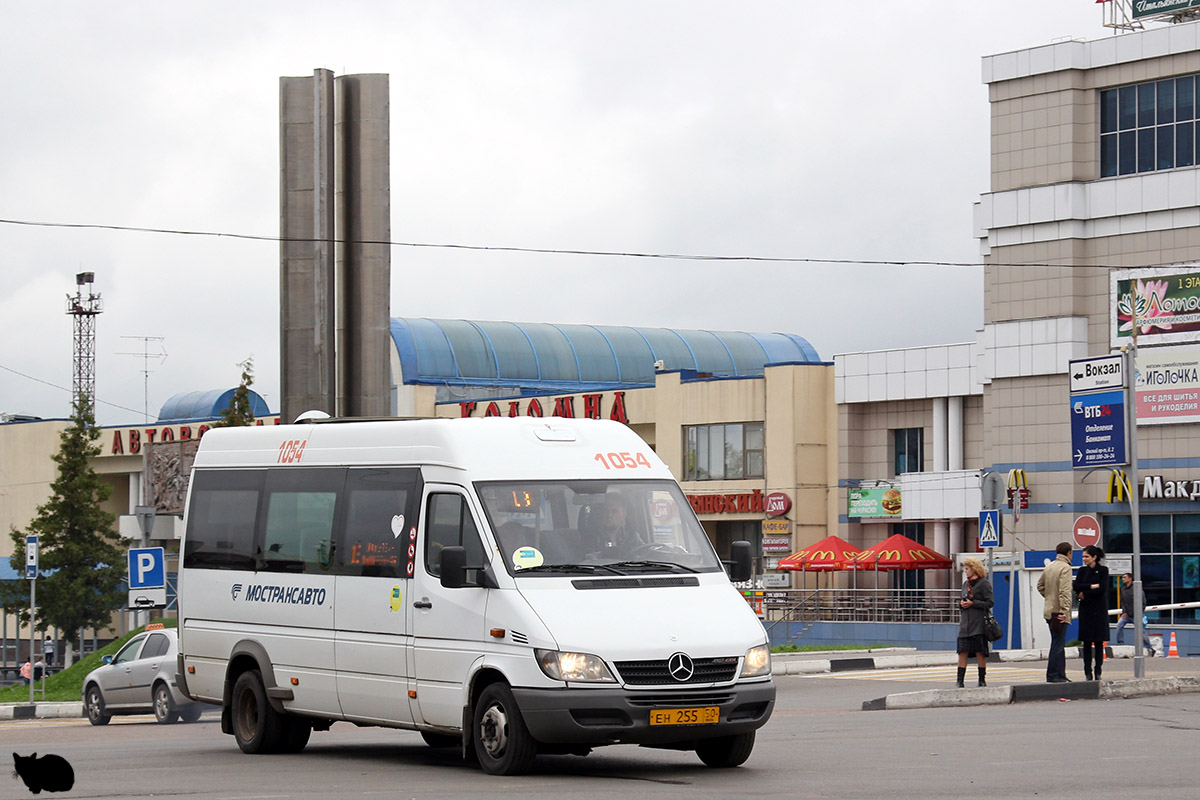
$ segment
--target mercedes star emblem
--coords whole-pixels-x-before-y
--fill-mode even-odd
[[[694,673],[694,665],[692,659],[687,655],[681,652],[677,652],[669,658],[667,664],[669,673],[673,679],[679,682],[685,682],[691,679]]]

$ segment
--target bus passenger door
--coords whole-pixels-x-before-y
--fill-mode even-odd
[[[419,717],[427,724],[456,729],[462,726],[463,686],[471,665],[480,657],[485,634],[487,589],[476,587],[445,589],[440,582],[440,550],[446,546],[464,546],[469,566],[482,565],[485,555],[468,497],[456,487],[426,485],[424,514],[412,595],[408,598],[412,621],[414,670]]]
[[[343,715],[351,720],[373,723],[410,723],[414,721],[409,694],[412,674],[408,661],[412,645],[407,623],[419,499],[419,477],[415,469],[364,468],[348,470],[345,494],[345,513],[341,520],[335,612],[335,651],[338,697]]]

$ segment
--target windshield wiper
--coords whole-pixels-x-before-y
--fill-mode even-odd
[[[609,565],[573,564],[543,564],[531,567],[523,568],[516,571],[517,575],[536,572],[551,572],[574,573],[591,574],[599,570],[603,570],[618,574],[623,574]]]
[[[700,570],[684,565],[673,562],[645,560],[632,560],[630,561],[615,562],[605,565],[617,569],[665,569],[672,571],[677,569],[692,573],[698,573]]]

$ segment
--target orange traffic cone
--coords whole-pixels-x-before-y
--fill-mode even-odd
[[[1176,638],[1176,634],[1172,630],[1171,634],[1168,654],[1167,654],[1166,658],[1180,658],[1177,647]]]

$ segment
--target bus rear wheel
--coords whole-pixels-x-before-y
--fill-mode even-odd
[[[286,729],[284,717],[273,709],[268,701],[260,672],[256,670],[249,670],[238,676],[233,689],[231,703],[233,733],[239,747],[246,754],[276,753],[284,750]]]

